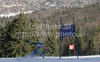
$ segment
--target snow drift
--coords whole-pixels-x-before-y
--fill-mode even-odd
[[[100,62],[100,55],[97,55],[93,56],[79,56],[79,59],[77,59],[77,56],[64,57],[63,56],[60,60],[59,57],[46,57],[43,59],[42,57],[38,57],[28,58],[24,58],[20,60],[16,60],[16,58],[0,58],[0,62]]]

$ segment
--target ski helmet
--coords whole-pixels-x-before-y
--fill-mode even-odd
[[[38,44],[43,44],[42,40],[41,42],[40,40]]]

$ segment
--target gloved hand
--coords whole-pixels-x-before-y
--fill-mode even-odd
[[[29,42],[27,39],[26,42]]]
[[[26,42],[33,43],[30,41],[26,40]]]

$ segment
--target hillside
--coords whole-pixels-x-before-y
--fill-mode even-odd
[[[53,46],[56,52],[57,51],[58,51],[59,45],[59,37],[55,37],[54,34],[59,33],[59,29],[53,28],[54,29],[49,29],[48,26],[52,26],[56,24],[59,25],[60,23],[60,17],[62,17],[62,25],[73,24],[73,16],[75,19],[76,34],[80,35],[79,34],[81,33],[83,35],[84,33],[84,36],[80,37],[80,36],[77,36],[78,46],[79,51],[79,55],[89,55],[100,54],[100,38],[99,40],[100,34],[100,15],[100,2],[97,2],[97,3],[87,6],[83,8],[72,8],[62,7],[59,9],[52,8],[50,9],[45,9],[38,11],[36,11],[30,14],[26,14],[26,15],[22,13],[19,15],[14,17],[6,18],[0,18],[0,25],[3,27],[0,27],[0,44],[2,49],[0,51],[1,52],[0,57],[13,57],[21,55],[22,57],[25,54],[30,53],[33,49],[34,48],[35,50],[35,47],[27,43],[25,44],[23,43],[27,40],[30,40],[35,42],[39,42],[37,41],[40,40],[44,42],[45,51],[50,48],[51,48],[51,51],[53,51]],[[68,56],[69,43],[72,44],[74,43],[76,45],[74,37],[68,37],[63,39],[62,40],[62,56]],[[29,36],[25,38],[22,36],[19,37],[18,34],[16,38],[16,35],[15,37],[16,31],[21,32],[27,32],[32,34],[32,33],[36,35],[37,34],[36,32],[43,34],[47,34],[48,32],[52,32],[50,33],[54,35],[50,37],[48,36],[41,36],[40,34],[40,37],[36,36],[29,37]],[[48,48],[46,50],[46,46],[45,44],[49,45],[48,46]],[[53,53],[52,57],[53,56],[55,52],[51,52],[51,54]],[[23,47],[20,47],[20,45],[23,45]],[[8,21],[12,21],[13,22],[8,22]],[[38,29],[33,29],[33,28],[37,28]],[[57,52],[56,53],[58,56],[58,52]],[[33,25],[36,24],[36,26]],[[42,27],[45,26],[44,28]],[[37,31],[35,32],[32,31]],[[29,50],[26,49],[28,48]],[[23,35],[22,33],[21,35]],[[48,51],[47,53],[49,53]],[[50,42],[52,43],[49,43]],[[9,52],[10,51],[12,52]],[[2,54],[3,53],[5,54]]]
[[[55,9],[53,8],[51,9],[38,11],[31,14],[25,15],[29,17],[29,18],[33,18],[36,22],[40,24],[41,23],[51,24],[49,25],[54,24],[58,24],[59,26],[60,17],[62,17],[62,22],[63,26],[65,24],[72,24],[73,23],[72,19],[73,21],[72,17],[76,18],[75,19],[76,27],[79,26],[81,27],[81,31],[89,32],[85,34],[87,35],[92,36],[93,36],[93,32],[96,28],[100,22],[99,23],[100,19],[100,10],[99,12],[100,8],[100,4],[99,6],[100,2],[96,3],[85,7],[83,8],[69,8],[63,7],[59,9]],[[90,38],[89,36],[88,38]]]
[[[68,24],[72,24],[73,22],[73,16],[75,19],[76,29],[77,31],[78,27],[80,27],[80,31],[86,34],[85,35],[84,37],[83,35],[83,40],[85,43],[86,44],[85,47],[87,47],[88,43],[92,37],[94,41],[96,47],[95,47],[97,52],[96,52],[97,54],[99,50],[100,51],[99,47],[100,43],[100,41],[99,43],[100,39],[98,39],[99,35],[99,33],[96,34],[96,30],[99,30],[100,28],[96,28],[99,26],[100,22],[100,10],[99,12],[100,8],[100,1],[94,4],[92,4],[83,8],[71,8],[63,7],[59,9],[54,9],[54,8],[46,10],[39,11],[28,15],[29,19],[30,17],[34,19],[34,20],[38,20],[35,22],[37,23],[39,27],[41,27],[40,24],[43,23],[48,25],[52,25],[56,24],[59,25],[60,23],[60,17],[62,17],[62,25]],[[66,39],[62,41],[66,42],[63,44],[67,45],[69,44],[65,44],[73,40],[70,39],[72,38],[66,38]],[[47,29],[41,29],[38,31],[43,32],[45,32],[49,30]],[[47,17],[44,17],[45,14]],[[38,17],[35,16],[39,15],[38,16]],[[57,31],[59,31],[58,29]],[[73,43],[72,41],[71,43]],[[63,45],[62,47],[64,47]],[[58,39],[59,41],[59,38]]]
[[[96,24],[96,26],[97,26],[96,22],[97,24],[99,19],[100,21],[99,15],[100,17],[99,13],[100,14],[99,8],[100,10],[99,6],[100,7],[99,3],[100,3],[100,2],[93,4],[92,4],[83,8],[72,8],[62,7],[59,9],[52,8],[50,9],[45,9],[33,12],[33,13],[25,15],[29,18],[33,18],[35,22],[36,21],[41,23],[44,22],[48,23],[48,20],[51,25],[53,20],[53,23],[56,23],[54,22],[59,23],[58,20],[59,22],[59,18],[60,16],[63,17],[63,23],[66,22],[67,24],[67,22],[71,23],[72,19],[73,16],[75,18],[75,22],[85,27],[86,27],[88,26],[86,25],[91,26],[92,23],[93,25],[92,26]],[[1,26],[5,26],[5,22],[6,24],[8,20],[9,21],[13,19],[13,17],[7,18],[3,17],[5,18],[0,18],[0,22]],[[81,22],[84,22],[85,20],[85,24]],[[92,22],[91,23],[91,24],[88,23]]]

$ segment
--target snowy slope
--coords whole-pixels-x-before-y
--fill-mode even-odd
[[[45,57],[44,59],[40,57],[35,58],[37,57],[33,58],[29,58],[25,59],[25,58],[20,60],[16,60],[16,58],[0,58],[0,62],[100,62],[100,55],[97,55],[93,56],[79,56],[79,58],[78,60],[76,56],[68,57],[62,57],[60,60],[59,57]]]

